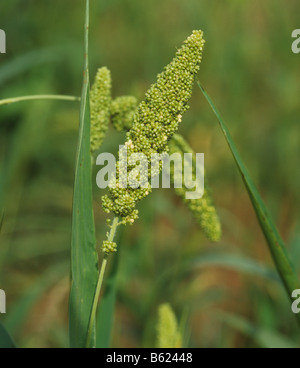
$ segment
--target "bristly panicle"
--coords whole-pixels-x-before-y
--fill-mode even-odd
[[[176,317],[170,305],[168,304],[163,304],[159,306],[158,314],[157,335],[157,348],[182,348],[182,337],[178,325]]]
[[[129,131],[132,125],[136,111],[138,106],[138,102],[135,96],[121,96],[112,101],[111,109],[111,113],[112,123],[116,130],[121,132],[125,130],[125,131]]]
[[[100,148],[107,132],[110,119],[111,99],[112,101],[111,93],[112,85],[111,76],[111,72],[105,67],[98,69],[95,80],[90,92],[91,120],[91,152],[93,153]]]
[[[207,181],[205,181],[205,188],[203,197],[199,199],[186,199],[187,188],[184,186],[181,188],[175,188],[176,193],[181,197],[192,213],[194,217],[200,226],[203,232],[208,239],[215,242],[219,241],[221,237],[221,224],[215,207],[214,206],[213,201],[209,193],[207,186]],[[172,139],[169,143],[170,154],[180,153],[183,157],[184,153],[193,153],[193,181],[196,177],[196,169],[195,154],[192,149],[180,134],[175,134]],[[175,182],[175,176],[174,169],[171,172],[171,177],[173,182]]]
[[[132,126],[130,130],[127,134],[127,140],[125,144],[128,151],[128,160],[133,153],[143,153],[150,160],[152,154],[161,154],[168,151],[168,142],[177,130],[182,119],[183,114],[188,110],[188,102],[192,94],[192,90],[196,75],[200,68],[204,44],[203,31],[194,31],[191,36],[187,38],[182,47],[177,51],[176,56],[173,60],[158,77],[157,83],[152,86],[146,94],[145,99],[139,106],[137,113],[135,114]],[[127,188],[118,185],[119,178],[117,172],[117,188],[110,189],[110,196],[103,196],[103,206],[106,212],[113,212],[120,217],[126,222],[133,223],[137,216],[136,203],[151,193],[150,182],[147,187],[134,189],[129,187]]]
[[[104,253],[108,254],[117,252],[117,244],[114,242],[106,240],[107,241],[103,241],[102,250]]]

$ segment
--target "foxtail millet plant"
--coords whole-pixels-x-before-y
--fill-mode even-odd
[[[135,114],[132,126],[127,134],[127,140],[125,144],[128,152],[128,157],[136,153],[142,153],[147,157],[150,163],[152,154],[162,154],[168,152],[168,142],[177,130],[182,120],[182,116],[188,109],[188,102],[191,96],[196,75],[200,68],[204,44],[203,31],[194,31],[190,37],[185,41],[183,46],[177,51],[176,56],[173,60],[158,77],[157,83],[153,85],[147,93],[145,99],[139,106],[137,113]],[[149,195],[151,191],[151,187],[149,182],[141,188],[128,188],[120,182],[119,170],[117,170],[116,187],[110,189],[110,196],[102,196],[103,209],[108,213],[112,212],[125,223],[133,223],[138,217],[138,212],[136,208],[137,202]],[[117,169],[119,168],[120,160],[117,165]],[[130,167],[130,161],[128,163]]]
[[[101,93],[97,99],[95,93],[92,94],[92,109],[91,114],[93,117],[97,116],[97,111],[104,111],[106,114],[106,119],[92,119],[92,123],[94,127],[91,133],[91,145],[98,141],[98,149],[102,143],[97,136],[100,132],[102,142],[108,126],[109,113],[110,111],[111,122],[115,129],[120,132],[130,130],[134,121],[134,117],[137,112],[137,99],[133,96],[122,96],[113,100],[109,109],[106,98]],[[175,188],[176,194],[181,197],[183,201],[188,207],[207,238],[215,243],[221,239],[221,224],[217,212],[210,195],[206,179],[205,184],[205,189],[203,197],[198,199],[186,199],[186,192],[189,190],[185,187]],[[196,172],[195,153],[186,140],[179,134],[174,134],[168,145],[171,154],[178,153],[182,156],[188,152],[193,155],[192,169],[193,181],[195,180]],[[93,89],[95,91],[100,80],[99,76],[105,74],[110,77],[110,74],[106,67],[98,70]],[[106,252],[116,252],[116,244],[105,241],[102,249]],[[174,168],[171,168],[171,179],[173,183],[177,180],[173,176],[176,174]],[[97,91],[105,91],[105,89],[98,86]],[[102,78],[104,83],[108,83],[106,79]],[[106,93],[109,94],[109,90],[106,88]]]
[[[150,163],[153,154],[161,154],[169,152],[168,143],[179,127],[184,113],[188,110],[188,106],[196,76],[199,70],[204,46],[203,32],[198,30],[192,33],[177,52],[173,60],[158,77],[156,84],[152,85],[146,94],[145,99],[139,106],[133,118],[133,122],[127,135],[125,145],[127,149],[127,163],[131,173],[134,172],[135,166],[129,159],[135,154],[143,153]],[[116,180],[116,185],[110,188],[110,194],[102,197],[102,204],[105,212],[115,214],[106,239],[102,244],[102,249],[104,256],[95,293],[89,324],[86,346],[89,347],[92,336],[97,307],[109,254],[117,252],[117,244],[113,241],[119,224],[133,224],[138,217],[137,203],[151,193],[151,186],[148,178],[139,178],[145,184],[136,188],[129,187],[121,181],[120,172],[123,178],[121,165],[122,157],[118,158]],[[97,101],[100,107],[95,111],[100,111],[102,101]],[[125,171],[126,182],[129,176]],[[159,168],[156,174],[160,174]]]
[[[93,153],[100,148],[103,142],[108,129],[110,118],[111,100],[112,102],[111,93],[112,85],[111,76],[111,72],[105,67],[98,69],[95,80],[90,92],[91,123],[91,152]]]
[[[138,217],[136,206],[138,202],[150,193],[150,188],[125,189],[121,186],[116,190],[111,190],[110,195],[103,199],[105,211],[115,214],[114,220],[109,224],[110,230],[102,246],[104,258],[96,291],[95,287],[98,275],[98,260],[95,250],[94,223],[92,201],[90,155],[100,148],[108,128],[109,120],[117,131],[128,131],[126,144],[130,155],[141,151],[148,157],[155,153],[173,152],[192,153],[192,150],[182,137],[175,133],[186,109],[195,75],[199,67],[203,45],[202,32],[197,30],[189,37],[172,62],[159,77],[157,84],[152,86],[137,111],[137,101],[134,97],[124,96],[111,100],[111,77],[108,68],[98,69],[95,83],[91,89],[89,99],[88,43],[89,21],[89,0],[86,0],[86,10],[83,89],[81,97],[57,95],[36,95],[5,99],[0,101],[0,106],[22,101],[47,100],[81,101],[80,121],[74,192],[72,236],[72,286],[70,302],[71,347],[85,345],[87,321],[89,328],[86,347],[94,346],[94,319],[108,255],[117,251],[117,245],[114,239],[119,224],[133,223]],[[220,114],[202,86],[198,84],[219,122],[242,177],[279,273],[290,298],[293,290],[300,288],[297,274],[290,259],[286,246],[279,234],[258,191],[255,186]],[[202,199],[195,201],[185,199],[185,187],[181,191],[174,188],[191,210],[207,237],[216,241],[221,235],[219,220],[208,192],[206,190]],[[177,334],[178,328],[175,316],[170,306],[164,304],[159,310],[159,345],[166,347],[174,337],[181,338]],[[10,346],[14,345],[0,322],[0,335],[8,341]],[[90,110],[91,106],[91,144],[90,140]],[[95,303],[90,316],[91,302]],[[0,215],[0,228],[4,217]],[[296,316],[300,325],[300,314]],[[135,166],[130,164],[131,169]]]
[[[206,179],[203,197],[198,199],[187,199],[186,194],[189,190],[185,186],[178,188],[174,187],[176,194],[180,197],[191,212],[206,237],[213,242],[217,242],[220,240],[222,233],[220,220],[213,202],[208,184]],[[128,118],[135,115],[135,106],[137,103],[137,99],[132,96],[124,96],[116,99],[112,103],[111,113],[112,115],[112,123],[117,131],[125,131],[131,128],[132,121]],[[188,143],[180,134],[176,133],[169,142],[169,150],[171,155],[178,153],[183,157],[186,153],[192,154],[192,180],[195,181],[196,177],[196,170],[195,153]],[[170,174],[173,185],[176,181],[175,177],[176,171],[172,166]],[[179,172],[178,175],[182,175],[182,171]],[[106,243],[104,247],[108,247]],[[181,178],[178,179],[182,182]],[[118,110],[121,113],[117,113]]]
[[[125,131],[123,130],[129,131],[132,125],[133,120],[138,106],[138,100],[133,96],[121,96],[112,101],[111,108],[111,117],[112,123],[115,129],[120,132]]]
[[[179,195],[190,210],[207,238],[212,241],[215,242],[219,241],[221,237],[221,224],[207,186],[207,181],[205,181],[205,188],[203,197],[198,199],[186,199],[187,188],[183,185],[180,189],[175,187],[176,194]],[[196,172],[195,154],[193,150],[181,135],[175,134],[169,144],[170,152],[172,154],[179,152],[182,156],[186,153],[191,153],[193,158],[193,163],[192,167],[193,173],[193,181],[196,176],[195,170]],[[174,168],[171,168],[171,177],[173,182],[175,182],[174,174],[176,175]]]
[[[182,336],[180,332],[177,320],[174,312],[171,306],[167,303],[159,306],[158,311],[157,335],[157,348],[182,348]]]

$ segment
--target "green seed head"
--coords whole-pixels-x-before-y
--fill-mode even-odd
[[[105,240],[107,241],[104,241],[102,247],[102,251],[107,254],[112,253],[118,252],[117,251],[117,244],[115,242],[109,241]]]
[[[111,107],[111,111],[112,123],[117,131],[131,130],[130,129],[132,125],[134,116],[136,112],[138,105],[137,99],[132,96],[124,96],[117,98],[112,102]]]
[[[110,118],[111,96],[111,87],[112,89],[111,73],[105,66],[97,71],[96,77],[90,93],[91,119],[91,151],[92,153],[99,149],[102,144],[108,129],[109,122]]]
[[[157,335],[157,348],[182,348],[182,338],[180,334],[176,317],[170,305],[168,304],[164,304],[159,307],[158,314]]]
[[[182,116],[188,109],[188,102],[191,96],[193,86],[197,72],[199,71],[204,43],[202,31],[194,31],[190,37],[186,40],[181,48],[177,51],[176,56],[173,60],[158,77],[157,83],[152,86],[146,94],[145,100],[140,104],[134,117],[132,126],[130,130],[127,134],[127,140],[125,144],[128,150],[128,157],[135,153],[142,153],[147,157],[150,163],[152,154],[168,152],[168,142],[177,130],[182,120]],[[150,183],[148,188],[142,188],[135,189],[129,188],[118,188],[118,191],[110,190],[110,198],[104,198],[104,208],[106,212],[113,212],[117,215],[134,221],[137,216],[135,208],[137,202],[151,193]],[[117,173],[117,184],[119,178]]]
[[[207,189],[207,185],[205,185],[205,189],[203,197],[200,199],[186,199],[186,195],[187,189],[184,187],[175,189],[176,193],[181,197],[192,213],[197,222],[200,226],[206,237],[210,240],[216,242],[220,240],[221,236],[221,226],[219,218],[208,190]],[[182,156],[186,153],[192,153],[195,159],[195,155],[192,149],[182,136],[175,134],[173,138],[169,144],[171,154],[179,152]],[[194,160],[193,165],[193,180],[196,176],[195,175],[196,162]],[[174,168],[171,172],[172,180],[175,181],[174,172]]]

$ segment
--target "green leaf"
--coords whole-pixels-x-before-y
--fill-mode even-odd
[[[3,227],[4,217],[5,213],[3,212],[4,213],[0,214],[0,235]]]
[[[34,51],[32,51],[17,58],[4,64],[0,68],[0,85],[6,83],[9,79],[14,78],[22,73],[26,72],[27,70],[31,70],[35,67],[43,64],[50,63],[57,60],[59,53],[57,48],[52,48],[50,49],[45,49]]]
[[[80,101],[80,98],[75,96],[59,95],[32,95],[28,96],[22,96],[9,98],[3,99],[0,100],[0,106],[5,105],[27,101],[37,101],[42,100],[63,101],[76,102]]]
[[[17,348],[16,347],[12,339],[5,328],[4,327],[0,322],[0,349],[15,348]]]
[[[16,337],[26,322],[28,315],[32,309],[37,300],[48,291],[51,286],[63,277],[66,276],[68,266],[65,260],[64,260],[50,267],[39,277],[37,281],[28,288],[22,292],[21,296],[15,301],[9,313],[5,315],[4,323],[6,328]]]
[[[257,327],[245,319],[241,317],[229,314],[223,313],[217,317],[233,328],[250,337],[262,348],[277,349],[292,349],[297,348],[296,343],[285,337],[275,331]]]
[[[297,275],[291,262],[285,245],[278,232],[264,203],[243,162],[234,143],[230,133],[219,112],[206,92],[200,83],[198,81],[198,85],[212,109],[219,122],[221,128],[229,146],[239,170],[247,190],[261,228],[264,234],[277,269],[291,301],[293,303],[292,292],[297,289],[300,289],[300,284]],[[296,316],[300,325],[300,314]]]
[[[221,254],[204,254],[199,257],[193,258],[189,264],[188,269],[190,269],[190,265],[199,268],[215,266],[219,266],[228,269],[241,272],[252,275],[259,276],[272,281],[281,282],[281,281],[277,273],[254,260],[241,256],[230,254],[225,253]]]
[[[92,175],[90,145],[90,119],[89,96],[88,44],[89,10],[89,1],[87,0],[86,5],[84,75],[81,105],[79,137],[76,166],[73,207],[72,234],[72,247],[71,266],[72,280],[70,300],[70,344],[72,348],[84,348],[86,340],[89,323],[89,317],[91,312],[98,275],[98,259],[95,247],[95,229],[93,213],[92,188]],[[95,347],[95,342],[92,338],[91,344]]]

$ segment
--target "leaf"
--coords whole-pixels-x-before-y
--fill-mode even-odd
[[[223,253],[225,254],[205,254],[195,259],[195,258],[190,262],[194,267],[198,268],[214,266],[218,266],[226,268],[232,270],[238,271],[249,274],[259,276],[272,281],[281,282],[281,281],[277,273],[254,260],[245,257],[229,254]]]
[[[28,96],[22,96],[9,98],[3,99],[0,100],[0,106],[5,105],[27,101],[37,101],[42,100],[63,101],[76,102],[80,101],[80,98],[75,96],[61,95],[32,95]]]
[[[50,49],[44,49],[36,51],[32,51],[17,58],[12,61],[10,61],[0,67],[0,85],[4,84],[10,79],[15,77],[28,70],[40,65],[52,62],[58,59],[59,52],[58,52],[57,48],[52,48]]]
[[[10,310],[9,314],[6,313],[4,323],[7,329],[16,337],[26,322],[28,315],[32,309],[34,305],[39,298],[46,293],[51,286],[67,274],[67,265],[65,259],[46,270],[44,272],[38,280],[28,288],[22,292],[21,296],[15,301],[13,306]]]
[[[3,226],[5,214],[4,210],[2,214],[0,214],[0,235],[3,227]]]
[[[298,348],[296,344],[285,336],[283,336],[275,331],[257,327],[252,324],[244,318],[230,314],[222,313],[217,317],[230,326],[246,335],[251,337],[259,346],[263,348],[276,349],[294,349]]]
[[[111,339],[114,320],[114,316],[116,300],[117,288],[118,271],[119,261],[119,251],[113,258],[113,263],[111,271],[105,282],[106,286],[105,291],[102,297],[97,317],[97,348],[109,348],[110,346]],[[119,231],[117,242],[119,244],[121,243],[120,239],[122,236],[122,227]]]
[[[10,336],[7,331],[1,323],[0,324],[0,349],[15,348],[16,348],[15,344]]]
[[[293,302],[292,294],[295,289],[300,289],[300,284],[297,275],[291,262],[285,245],[279,234],[263,201],[244,164],[233,141],[232,137],[219,112],[206,92],[198,81],[198,85],[212,109],[219,122],[221,128],[229,146],[239,170],[247,190],[261,228],[264,234],[277,269],[291,301]],[[296,315],[296,316],[300,325],[300,314]]]
[[[85,40],[85,52],[84,75],[81,105],[79,136],[76,167],[73,206],[71,271],[72,280],[70,300],[70,344],[72,348],[84,348],[89,324],[89,317],[91,312],[98,275],[98,268],[97,270],[98,259],[95,247],[95,229],[93,213],[92,188],[92,176],[90,146],[90,119],[89,96],[88,46],[89,8],[89,1],[87,0],[86,5]],[[96,344],[92,341],[92,347]]]

